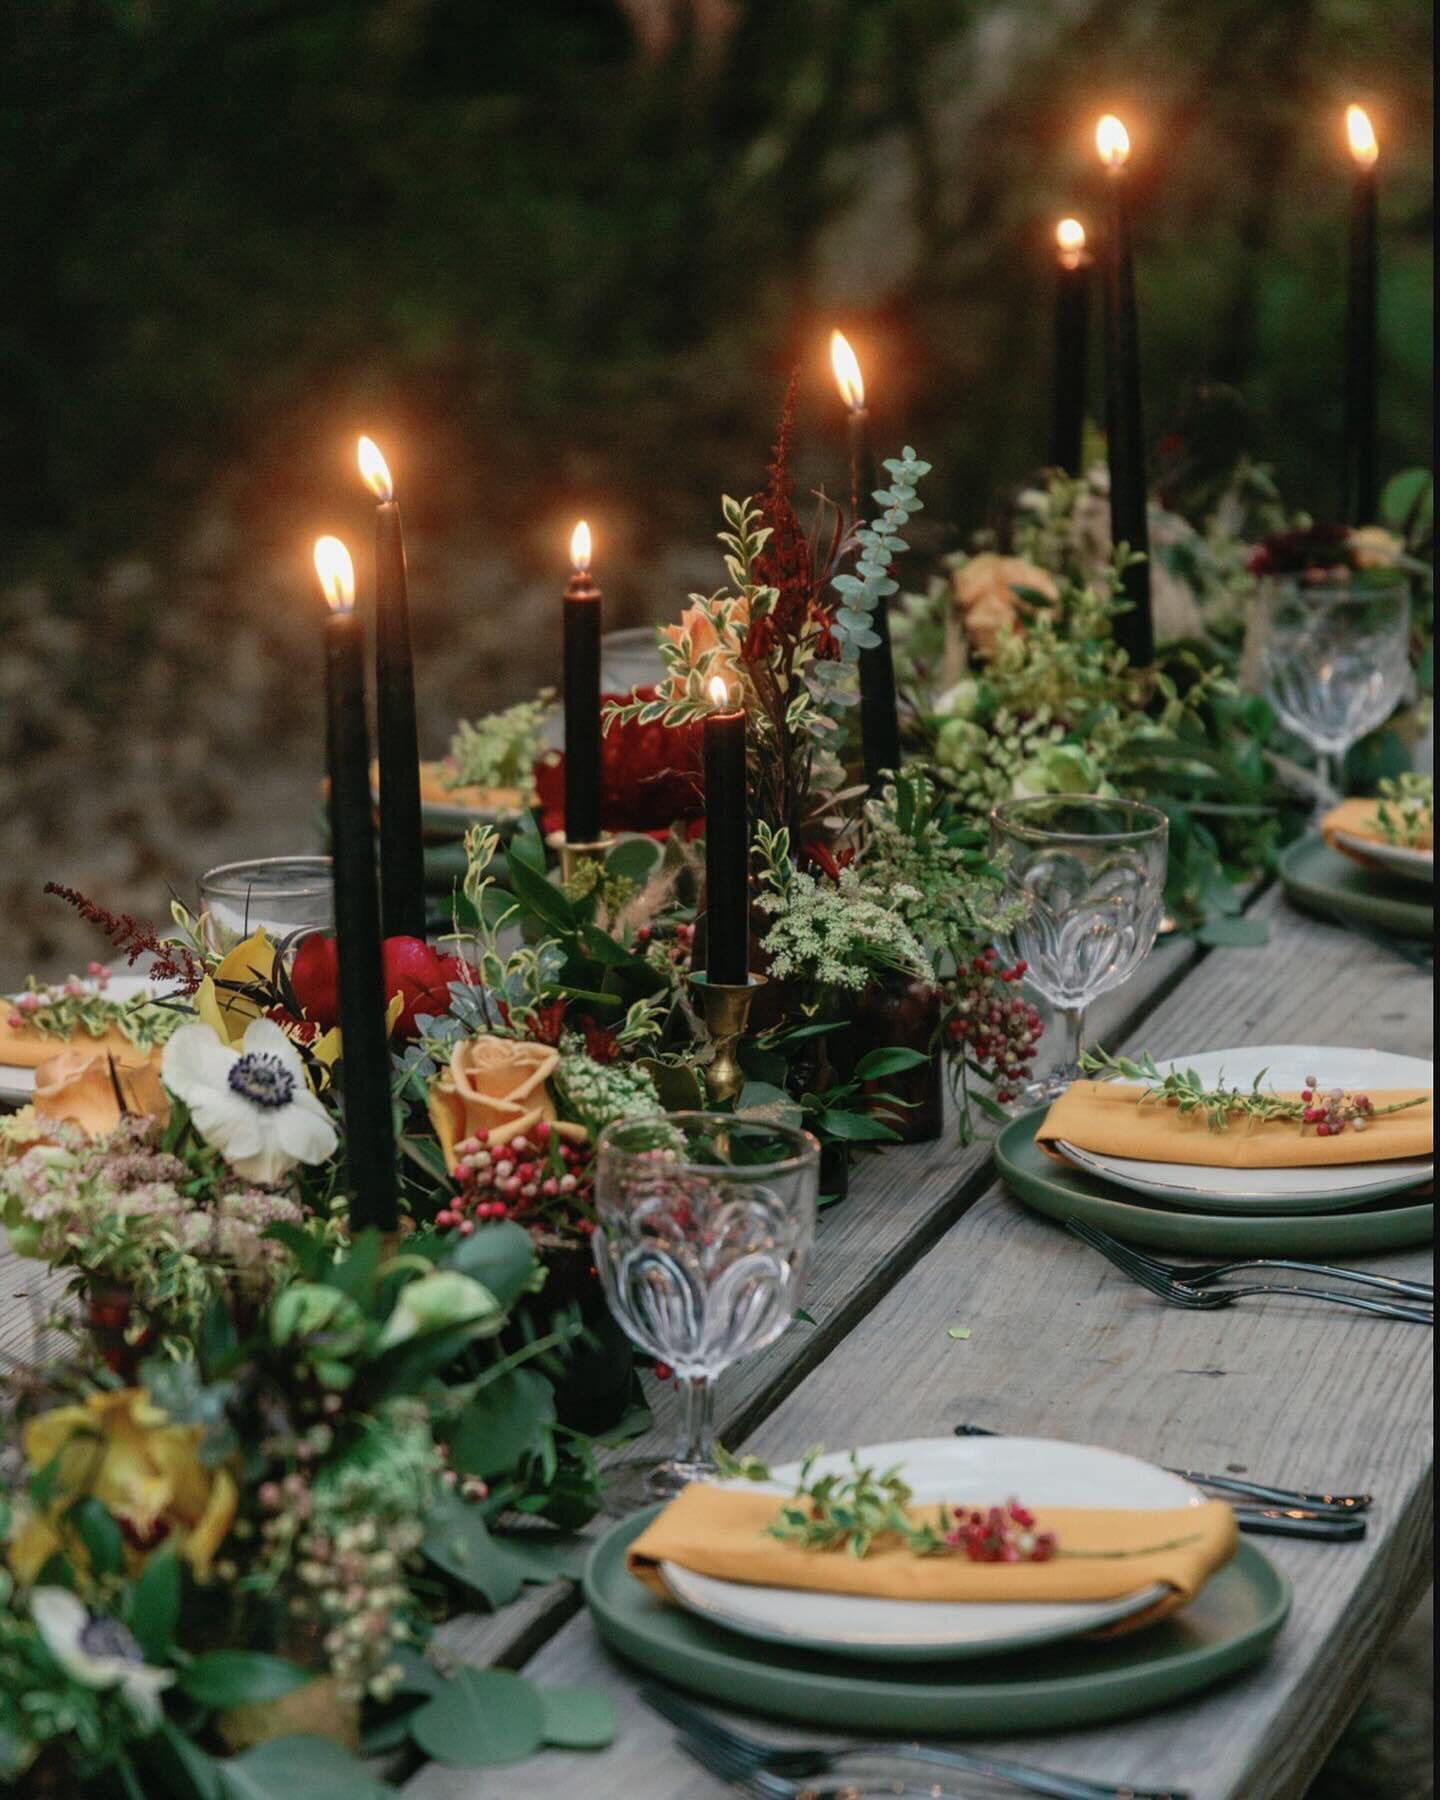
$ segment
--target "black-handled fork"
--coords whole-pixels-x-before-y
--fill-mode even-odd
[[[1201,1289],[1237,1271],[1275,1269],[1342,1280],[1358,1285],[1368,1286],[1433,1307],[1434,1285],[1351,1268],[1293,1259],[1261,1257],[1216,1264],[1170,1264],[1129,1245],[1122,1245],[1112,1235],[1087,1223],[1085,1236],[1098,1248],[1104,1243],[1124,1250],[1129,1258],[1147,1265],[1161,1277]]]
[[[1156,1273],[1147,1260],[1139,1259],[1126,1247],[1082,1221],[1073,1217],[1064,1221],[1069,1231],[1103,1256],[1128,1277],[1166,1303],[1185,1310],[1214,1311],[1227,1308],[1246,1298],[1281,1296],[1307,1298],[1380,1317],[1433,1326],[1433,1311],[1336,1291],[1276,1283],[1229,1288],[1201,1289]]]
[[[825,1746],[782,1746],[756,1739],[727,1725],[666,1687],[648,1684],[639,1691],[641,1700],[682,1732],[680,1743],[689,1755],[725,1780],[755,1784],[755,1791],[784,1795],[817,1795],[811,1778],[830,1775],[840,1762],[862,1757],[917,1761],[991,1779],[1056,1800],[1188,1800],[1179,1789],[1147,1790],[1064,1775],[976,1751],[907,1742],[855,1742],[836,1749]],[[877,1792],[911,1792],[886,1785]],[[792,1778],[804,1784],[803,1789],[791,1785]]]

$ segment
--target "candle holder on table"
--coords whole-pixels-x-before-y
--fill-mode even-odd
[[[765,981],[765,977],[752,973],[743,984],[717,983],[700,974],[691,974],[690,983],[700,994],[707,1029],[714,1045],[714,1056],[704,1071],[707,1091],[712,1104],[730,1100],[742,1089],[744,1078],[736,1053],[736,1046],[745,1031],[754,997]]]
[[[568,885],[578,872],[582,863],[591,862],[602,865],[615,840],[609,836],[603,836],[588,842],[570,842],[562,836],[554,843],[559,857],[562,883]]]

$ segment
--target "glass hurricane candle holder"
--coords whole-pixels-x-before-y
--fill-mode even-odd
[[[200,880],[200,901],[205,920],[205,937],[208,947],[221,956],[261,928],[278,943],[287,943],[291,949],[304,934],[334,930],[334,900],[331,858],[320,856],[285,856],[232,863],[211,869]]]
[[[713,1403],[715,1379],[732,1363],[769,1345],[788,1327],[802,1298],[814,1236],[819,1163],[819,1144],[805,1131],[721,1113],[679,1112],[608,1125],[598,1141],[596,1195],[599,1227],[592,1240],[597,1268],[610,1309],[632,1343],[670,1369],[684,1410],[682,1435],[671,1458],[656,1464],[631,1464],[617,1473],[609,1503],[634,1504],[670,1497],[689,1482],[713,1476]]]
[[[1250,620],[1252,639],[1247,659],[1257,671],[1259,686],[1283,723],[1315,753],[1319,786],[1317,817],[1339,798],[1338,773],[1349,750],[1363,737],[1386,721],[1406,697],[1411,681],[1408,592],[1404,584],[1367,582],[1362,574],[1351,581],[1310,584],[1288,575],[1262,580]]]
[[[1085,1011],[1096,997],[1127,980],[1152,947],[1161,922],[1168,857],[1168,819],[1159,809],[1127,800],[1085,796],[1050,796],[1001,802],[991,812],[991,847],[1010,897],[1023,902],[1026,911],[1009,933],[1017,955],[1028,963],[1028,980],[1058,1009],[1066,1033],[1060,1066],[1022,1095],[1029,1105],[1047,1103],[1078,1077]]]

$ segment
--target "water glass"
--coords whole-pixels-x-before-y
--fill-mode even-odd
[[[205,920],[205,938],[209,949],[222,956],[261,927],[276,943],[293,942],[314,931],[333,931],[334,907],[331,859],[323,856],[289,856],[258,859],[214,867],[200,879],[200,901]]]
[[[774,1342],[790,1323],[803,1294],[815,1229],[820,1147],[809,1133],[783,1125],[703,1112],[681,1112],[610,1124],[598,1140],[596,1193],[599,1228],[592,1239],[596,1265],[609,1307],[626,1334],[643,1351],[671,1367],[684,1407],[683,1437],[671,1459],[645,1469],[640,1498],[669,1498],[689,1482],[713,1476],[713,1400],[715,1379],[732,1363]]]
[[[609,631],[601,639],[601,687],[605,693],[629,694],[636,687],[655,685],[664,679],[666,670],[658,648],[656,626],[650,625]]]
[[[1028,963],[1028,981],[1054,1006],[1065,1024],[1065,1040],[1059,1067],[1023,1094],[1028,1104],[1046,1103],[1078,1077],[1085,1011],[1093,999],[1126,981],[1151,949],[1161,922],[1168,861],[1168,818],[1156,808],[1131,801],[1093,796],[1045,796],[1001,802],[991,811],[991,853],[1002,871],[1009,898],[1021,901],[1026,910],[1010,934],[1015,953]]]
[[[1305,585],[1288,576],[1262,581],[1252,618],[1260,685],[1281,721],[1316,753],[1321,812],[1339,796],[1335,770],[1352,746],[1387,720],[1407,694],[1410,682],[1408,590],[1402,585],[1355,582]]]

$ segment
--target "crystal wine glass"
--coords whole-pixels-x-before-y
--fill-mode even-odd
[[[314,931],[333,930],[334,908],[331,858],[323,856],[287,856],[255,859],[212,868],[200,880],[200,895],[207,945],[222,956],[261,927],[271,938],[292,948],[300,937]]]
[[[1403,585],[1355,582],[1308,586],[1281,576],[1261,583],[1253,623],[1258,639],[1258,663],[1263,690],[1280,719],[1315,752],[1321,791],[1316,807],[1321,812],[1339,796],[1336,771],[1351,746],[1387,720],[1404,697],[1410,680],[1408,592]]]
[[[1028,963],[1028,980],[1054,1005],[1065,1023],[1065,1039],[1060,1066],[1024,1092],[1029,1104],[1045,1104],[1078,1078],[1084,1015],[1092,999],[1127,980],[1152,947],[1161,921],[1168,860],[1168,819],[1156,808],[1131,801],[1093,796],[1044,796],[1000,802],[991,813],[991,848],[1010,897],[1024,902],[1025,912],[1010,933],[1015,952]]]
[[[774,1342],[790,1323],[802,1296],[815,1231],[819,1146],[809,1133],[783,1125],[706,1112],[680,1112],[609,1124],[598,1139],[596,1195],[600,1228],[592,1239],[598,1271],[611,1312],[634,1344],[671,1368],[684,1408],[683,1435],[671,1459],[645,1468],[636,1501],[671,1497],[687,1483],[713,1476],[713,1400],[715,1379],[733,1362]]]

